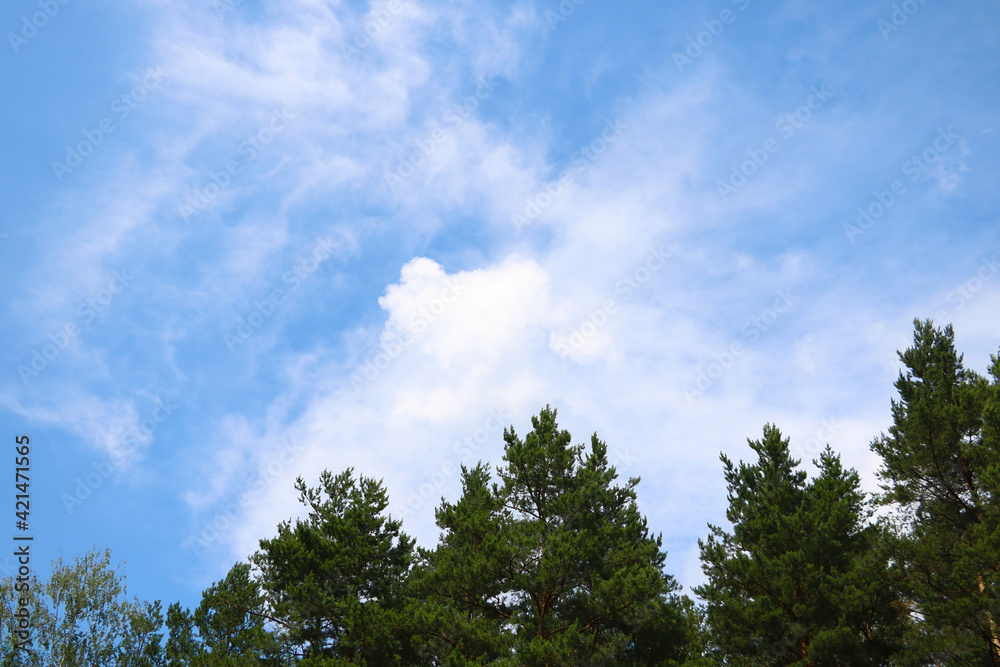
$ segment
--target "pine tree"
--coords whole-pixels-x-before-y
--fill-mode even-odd
[[[167,625],[169,632],[166,648],[167,667],[279,667],[289,664],[282,654],[282,646],[279,638],[266,627],[267,605],[259,584],[251,575],[251,567],[245,563],[236,563],[224,579],[205,590],[200,604],[192,614],[175,603],[168,608]]]
[[[463,468],[463,495],[457,504],[443,503],[436,516],[443,535],[435,552],[421,551],[421,563],[414,576],[419,590],[431,592],[422,627],[433,628],[428,619],[444,619],[443,629],[429,646],[442,652],[433,657],[442,664],[484,664],[551,665],[652,665],[683,657],[688,636],[680,607],[673,596],[678,586],[662,569],[666,557],[660,538],[651,536],[636,504],[636,477],[623,486],[616,485],[617,472],[608,462],[606,444],[593,435],[588,454],[582,445],[572,446],[569,432],[557,428],[556,411],[547,407],[532,419],[533,430],[521,441],[512,428],[505,430],[504,464],[491,488],[488,467]]]
[[[698,542],[708,583],[694,590],[705,600],[713,654],[729,665],[885,665],[899,648],[899,639],[905,624],[905,612],[897,600],[886,561],[871,550],[879,546],[880,528],[867,522],[870,516],[856,471],[843,469],[839,459],[828,447],[816,462],[820,473],[811,481],[790,454],[789,443],[774,425],[765,425],[762,440],[747,442],[758,457],[756,464],[735,464],[722,454],[729,504],[726,517],[733,525],[732,534],[714,525],[707,540]]]
[[[380,481],[362,476],[355,480],[352,468],[336,476],[323,470],[318,488],[308,488],[301,477],[295,483],[302,503],[310,508],[307,519],[280,523],[276,538],[260,540],[261,549],[250,559],[260,569],[263,588],[273,614],[290,641],[300,648],[303,667],[340,664],[379,665],[405,664],[410,651],[402,616],[404,578],[412,562],[414,541],[401,531],[401,522],[383,514],[388,505],[387,492]]]
[[[462,497],[455,505],[444,502],[436,512],[436,522],[442,532],[438,549],[419,549],[418,564],[410,574],[408,591],[410,598],[407,614],[425,664],[489,664],[509,658],[513,649],[513,636],[509,631],[513,609],[508,601],[505,567],[510,562],[501,502],[491,493],[489,467],[481,464],[470,470],[462,466]]]
[[[910,642],[913,661],[930,660],[949,665],[1000,666],[1000,638],[996,624],[1000,618],[1000,384],[1000,356],[991,357],[992,384],[975,372],[964,369],[962,356],[955,353],[953,328],[937,329],[931,321],[915,321],[914,345],[899,355],[906,368],[895,383],[900,399],[892,401],[893,426],[870,446],[881,458],[882,502],[898,507],[906,520],[899,523],[895,545],[897,558],[905,566],[907,589],[915,614],[922,620]]]

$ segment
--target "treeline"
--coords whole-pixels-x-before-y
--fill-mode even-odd
[[[818,470],[810,479],[776,426],[767,424],[760,439],[749,441],[751,463],[721,457],[728,490],[728,527],[711,526],[699,549],[707,583],[694,589],[698,603],[685,596],[665,569],[666,553],[636,506],[637,477],[621,482],[596,433],[588,446],[574,445],[548,406],[532,419],[532,430],[522,438],[507,428],[502,465],[462,468],[462,495],[435,510],[441,538],[434,549],[419,548],[387,511],[388,495],[380,481],[347,471],[321,474],[317,487],[296,481],[307,517],[278,525],[277,535],[206,590],[195,610],[125,599],[124,578],[111,564],[110,553],[91,553],[69,564],[56,562],[51,580],[31,586],[33,654],[17,651],[14,581],[0,585],[3,614],[0,665],[162,667],[401,665],[643,665],[946,666],[1000,667],[1000,354],[991,359],[991,380],[965,368],[954,346],[953,330],[917,320],[913,345],[903,353],[891,428],[870,444],[881,459],[881,492],[869,498],[857,477],[828,446],[815,462]]]

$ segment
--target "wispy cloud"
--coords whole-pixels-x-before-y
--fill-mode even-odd
[[[14,105],[1,111],[25,166],[0,166],[16,187],[1,203],[0,268],[7,282],[0,407],[9,432],[35,427],[67,435],[54,475],[72,498],[93,491],[63,532],[90,545],[97,529],[84,518],[106,502],[125,513],[158,508],[161,530],[127,535],[109,522],[102,537],[170,556],[176,580],[208,580],[299,510],[293,479],[349,466],[384,479],[409,531],[430,545],[437,499],[458,493],[457,465],[501,457],[501,425],[526,430],[530,415],[549,402],[579,442],[596,430],[618,456],[623,473],[641,475],[640,504],[671,549],[670,567],[687,583],[699,580],[695,540],[723,517],[724,491],[717,453],[740,454],[764,421],[778,422],[805,458],[827,440],[872,482],[868,440],[885,427],[894,376],[915,315],[954,321],[967,361],[978,368],[996,347],[997,279],[989,272],[997,238],[993,120],[991,9],[928,3],[896,26],[889,7],[838,9],[789,1],[773,7],[739,0],[713,8],[646,3],[610,8],[593,3],[291,0],[286,2],[155,0],[118,14],[71,2],[11,56],[15,74],[33,84],[0,83],[41,121]],[[39,82],[64,71],[82,80],[41,90]],[[179,405],[168,421],[155,421],[156,399]],[[111,30],[137,38],[97,44]],[[127,461],[104,477],[111,456]],[[21,13],[6,20],[17,35]]]

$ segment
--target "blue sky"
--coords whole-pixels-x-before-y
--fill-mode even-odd
[[[1000,344],[1000,142],[1000,3],[995,0],[819,3],[725,0],[709,3],[497,2],[153,0],[130,3],[20,0],[0,8],[0,116],[1,436],[32,436],[32,523],[38,565],[107,545],[126,564],[131,594],[195,605],[202,590],[299,510],[293,480],[349,467],[386,481],[395,514],[424,547],[434,545],[433,507],[459,491],[458,464],[500,460],[503,425],[525,433],[538,409],[550,403],[579,443],[597,431],[624,477],[640,475],[640,505],[669,551],[667,568],[689,587],[701,581],[696,540],[724,519],[725,491],[718,453],[747,458],[746,440],[774,421],[807,462],[828,442],[876,489],[870,441],[889,425],[892,386],[916,316],[953,324],[968,366],[982,372]]]

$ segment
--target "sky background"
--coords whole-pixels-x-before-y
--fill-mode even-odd
[[[433,507],[460,492],[459,463],[501,462],[503,425],[523,436],[546,403],[580,444],[597,431],[623,478],[641,476],[638,502],[668,551],[667,568],[687,588],[702,581],[697,544],[710,523],[725,524],[726,494],[719,454],[751,459],[746,442],[772,421],[790,438],[795,455],[809,462],[827,442],[876,490],[871,440],[888,427],[898,360],[918,316],[953,325],[968,367],[983,372],[1000,345],[1000,135],[1000,4],[997,0],[815,3],[803,0],[684,2],[337,1],[17,0],[0,9],[0,431],[12,469],[14,436],[31,435],[33,566],[44,576],[50,560],[106,547],[126,566],[130,594],[195,606],[202,591],[300,510],[293,479],[347,468],[385,480],[394,514],[423,547],[436,544]]]

